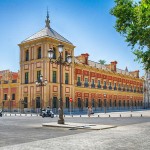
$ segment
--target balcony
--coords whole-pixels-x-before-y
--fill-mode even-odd
[[[81,86],[83,84],[81,82],[77,82],[77,86]]]
[[[118,90],[121,91],[121,88],[119,86]]]
[[[95,84],[91,84],[91,88],[95,88]]]
[[[112,86],[109,86],[109,90],[112,90]]]
[[[117,87],[114,87],[114,90],[117,90]]]
[[[97,85],[97,89],[98,87],[100,90],[101,86],[102,85]]]
[[[103,86],[103,89],[107,89],[107,86]]]
[[[84,83],[84,87],[88,87],[90,85],[88,83]]]

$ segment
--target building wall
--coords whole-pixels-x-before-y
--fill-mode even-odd
[[[28,108],[26,109],[32,109],[37,111],[37,97],[39,97],[42,106],[40,107],[46,107],[48,106],[53,107],[53,97],[56,97],[57,108],[59,107],[58,106],[60,95],[59,96],[60,91],[59,84],[60,79],[60,75],[59,64],[56,63],[51,63],[48,57],[48,50],[51,48],[56,49],[56,59],[53,59],[53,62],[55,62],[58,58],[59,60],[59,53],[57,48],[58,44],[60,44],[60,41],[55,40],[50,38],[46,38],[42,39],[36,40],[33,41],[19,44],[20,48],[20,76],[21,80],[20,91],[20,98],[22,101],[27,97],[28,104]],[[65,102],[66,97],[72,97],[73,93],[74,76],[73,73],[74,68],[74,64],[73,63],[69,66],[70,65],[62,65],[62,85],[63,101]],[[45,86],[41,87],[37,87],[35,83],[37,79],[37,71],[41,71],[41,75],[42,74],[44,79],[46,78],[48,82],[49,83]],[[66,43],[61,42],[64,45],[64,50],[62,54],[64,60],[65,62],[65,51],[67,51],[70,55],[74,56],[74,46]],[[52,75],[53,71],[56,71],[57,76],[56,83],[53,83],[52,79]],[[37,51],[40,46],[41,48],[41,53],[42,51],[41,58],[37,60]],[[69,83],[65,85],[65,73],[69,73]],[[27,84],[25,84],[25,73],[28,72],[29,76],[29,80]],[[25,59],[25,53],[27,49],[29,52],[29,59],[27,62]]]
[[[120,73],[113,71],[101,69],[94,67],[89,66],[88,64],[76,63],[75,66],[75,106],[78,107],[87,107],[86,103],[86,99],[88,99],[88,106],[101,107],[102,107],[107,104],[107,107],[123,107],[138,106],[142,106],[143,100],[143,80],[129,75],[124,75]],[[88,80],[88,87],[85,87],[85,78],[89,79]],[[98,88],[98,80],[100,80],[101,86],[102,87]],[[129,91],[127,91],[127,88],[123,89],[123,86],[127,87],[128,86],[129,87]],[[79,85],[78,81],[78,77],[80,77],[81,82]],[[92,78],[94,81],[94,85],[93,87],[91,86],[92,82]],[[106,83],[107,88],[105,90],[104,83],[105,81]],[[114,86],[116,83],[116,90],[114,90]],[[109,90],[110,81],[112,89],[110,88]],[[94,104],[92,104],[92,99],[94,102]],[[120,87],[119,89],[119,85],[120,83]],[[137,89],[136,90],[136,91],[133,90]],[[132,86],[132,91],[131,89]]]
[[[0,71],[0,105],[1,109],[3,109],[5,111],[12,111],[16,110],[17,111],[19,107],[19,84],[20,86],[19,79],[19,73],[8,71],[10,70],[3,70],[5,71]]]

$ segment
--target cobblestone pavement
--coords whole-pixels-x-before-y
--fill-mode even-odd
[[[89,132],[72,135],[63,136],[50,139],[34,141],[32,142],[15,145],[11,146],[1,147],[0,149],[3,150],[50,150],[48,149],[57,150],[70,150],[68,149],[77,150],[92,150],[90,149],[97,150],[145,150],[149,150],[150,144],[150,129],[149,131],[150,126],[150,122],[147,123],[137,124],[125,126],[104,130]]]
[[[137,112],[134,114],[144,114],[148,116],[144,117],[139,116],[135,117],[121,117],[116,116],[120,114],[114,113],[116,117],[96,117],[97,113],[89,118],[86,114],[84,117],[75,117],[65,116],[65,122],[91,123],[92,124],[117,125],[117,128],[109,129],[98,131],[90,131],[80,129],[76,130],[53,128],[42,127],[42,123],[53,122],[57,122],[58,118],[57,117],[53,118],[43,118],[39,116],[31,116],[33,117],[25,116],[3,116],[0,120],[0,133],[1,137],[0,144],[0,150],[9,150],[15,149],[13,150],[29,149],[33,150],[58,149],[70,149],[74,150],[78,149],[92,149],[97,150],[102,149],[106,150],[113,149],[121,150],[130,149],[140,149],[138,150],[144,149],[149,150],[150,144],[149,140],[150,138],[150,117],[148,117],[150,111],[146,111],[142,112]],[[131,112],[126,113],[125,115],[129,115]],[[102,115],[108,115],[107,113]],[[111,112],[111,116],[113,115]]]

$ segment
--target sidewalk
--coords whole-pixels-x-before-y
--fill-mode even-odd
[[[139,111],[131,111],[133,112],[129,111],[111,112],[102,113],[102,112],[97,113],[99,112],[93,113],[95,114],[90,116],[93,117],[150,117],[150,110],[141,110]],[[37,116],[42,117],[38,114],[34,114],[36,113],[29,114],[11,113],[12,114],[8,113],[3,113],[3,116],[24,116],[28,117],[35,116],[33,117]],[[64,114],[64,117],[87,117],[89,116],[85,113],[83,114]],[[55,116],[56,117],[58,117],[57,113]]]

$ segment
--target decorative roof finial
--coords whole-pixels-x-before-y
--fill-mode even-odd
[[[47,14],[45,22],[46,23],[45,27],[48,27],[50,30],[50,23],[49,16],[48,7],[47,9]]]
[[[125,71],[128,72],[128,69],[126,65]]]

